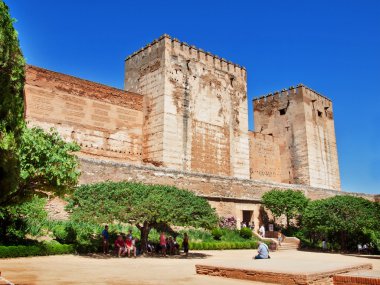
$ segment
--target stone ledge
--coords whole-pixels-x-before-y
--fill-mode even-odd
[[[364,284],[373,285],[380,285],[380,272],[378,271],[361,271],[357,272],[353,272],[344,274],[335,275],[333,278],[334,285],[341,285],[345,284],[358,285]]]
[[[248,269],[229,268],[225,267],[204,265],[195,265],[197,274],[245,280],[256,281],[289,285],[300,285],[311,284],[316,285],[329,284],[333,284],[333,275],[366,269],[372,269],[372,264],[361,264],[334,270],[309,274],[301,273],[289,273]],[[372,283],[364,283],[368,285]]]

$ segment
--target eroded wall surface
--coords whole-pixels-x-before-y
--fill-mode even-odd
[[[254,127],[256,132],[273,135],[278,141],[280,150],[281,164],[281,182],[285,183],[310,185],[310,180],[308,164],[308,156],[305,114],[302,91],[302,87],[299,87],[254,100]]]
[[[48,131],[53,126],[66,141],[76,141],[81,147],[81,152],[88,155],[119,159],[137,163],[141,163],[142,149],[143,97],[139,95],[55,72],[29,65],[26,70],[25,98],[26,106],[26,119],[30,125],[40,126]]]
[[[150,114],[159,114],[159,118],[162,122],[158,129],[149,128],[147,134],[158,133],[156,145],[162,145],[160,152],[158,164],[180,170],[208,173],[222,175],[249,178],[248,115],[246,89],[246,73],[244,69],[234,64],[164,35],[158,40],[129,57],[126,61],[126,71],[125,75],[126,89],[148,95],[147,105],[146,109],[150,110]],[[155,156],[148,153],[148,159],[155,160]],[[157,86],[157,88],[144,89],[146,86]]]
[[[261,133],[253,132],[249,132],[250,154],[250,178],[253,179],[260,180],[277,182],[281,182],[281,163],[279,142],[277,138],[272,135],[266,135]]]
[[[260,133],[273,135],[279,142],[282,172],[281,181],[285,183],[310,185],[312,186],[333,189],[340,189],[340,179],[334,125],[332,105],[331,100],[328,99],[305,86],[301,85],[300,86],[265,96],[254,100],[254,112],[255,130]]]
[[[165,83],[164,79],[165,73],[165,41],[157,41],[148,47],[135,53],[126,59],[125,64],[125,77],[124,84],[127,91],[135,92],[144,95],[144,121],[143,130],[142,153],[142,159],[144,163],[149,163],[157,166],[161,166],[165,165],[164,156],[164,117],[165,113],[164,108]]]
[[[303,88],[306,125],[306,131],[308,151],[309,170],[310,180],[310,184],[317,187],[340,189],[340,179],[335,131],[334,126],[333,109],[332,102],[328,99],[321,96],[314,91],[308,88]]]

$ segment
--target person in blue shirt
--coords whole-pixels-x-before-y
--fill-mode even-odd
[[[255,256],[254,259],[266,259],[270,258],[269,255],[269,250],[268,246],[264,243],[263,242],[259,242],[258,253],[259,254]]]
[[[105,227],[102,232],[103,244],[103,250],[104,254],[109,254],[109,238],[108,225],[105,225]]]

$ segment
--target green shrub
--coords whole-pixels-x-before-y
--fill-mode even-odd
[[[244,239],[248,239],[252,238],[252,231],[251,229],[247,227],[242,227],[244,228],[241,228],[240,232],[240,236],[244,238]]]
[[[212,235],[215,240],[221,240],[222,235],[223,237],[223,233],[222,230],[219,228],[214,228],[211,232]]]
[[[55,241],[47,243],[43,243],[35,245],[26,246],[22,245],[14,246],[0,246],[0,258],[26,257],[31,256],[42,256],[49,255],[66,254],[75,253],[74,245],[61,244]]]
[[[237,249],[255,249],[259,246],[258,245],[257,241],[232,242],[218,241],[215,241],[211,242],[200,242],[190,243],[190,250],[218,250]]]

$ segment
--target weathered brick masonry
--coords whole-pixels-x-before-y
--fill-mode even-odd
[[[54,126],[65,140],[79,142],[82,153],[99,157],[106,157],[141,163],[142,143],[143,101],[143,96],[63,74],[32,66],[28,66],[26,70],[25,98],[26,102],[26,120],[32,125],[41,127],[47,130]]]
[[[77,142],[81,147],[80,155],[82,172],[81,183],[89,183],[107,180],[124,180],[173,185],[190,190],[208,199],[222,216],[232,215],[243,221],[259,223],[261,195],[272,188],[302,190],[311,199],[324,198],[340,194],[340,181],[332,106],[332,101],[303,85],[253,99],[255,131],[248,131],[247,72],[245,68],[205,51],[168,36],[164,35],[131,55],[125,61],[125,91],[33,66],[27,66],[25,88],[26,118],[30,126],[39,126],[45,129],[55,128],[65,140]],[[374,196],[357,194],[373,201]]]

